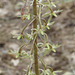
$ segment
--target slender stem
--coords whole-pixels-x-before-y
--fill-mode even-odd
[[[32,24],[35,19],[33,19],[29,24],[25,25],[21,32],[22,35],[24,31],[28,26]]]
[[[34,37],[35,39],[33,47],[34,51],[34,61],[35,73],[37,75],[39,75],[39,71],[38,60],[38,56],[37,51],[38,53],[37,49],[38,50],[36,46],[37,44],[37,34],[34,34]],[[33,13],[35,19],[37,17],[37,7],[36,0],[34,0],[33,5]],[[33,25],[33,29],[37,29],[37,19],[34,20]],[[37,32],[35,31],[37,30],[33,30],[33,33]]]

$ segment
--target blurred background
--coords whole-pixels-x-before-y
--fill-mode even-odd
[[[55,24],[51,26],[51,29],[46,31],[46,32],[48,35],[50,41],[54,44],[61,44],[62,46],[56,49],[58,51],[55,53],[51,52],[50,54],[44,57],[44,60],[48,66],[52,67],[54,71],[59,71],[55,73],[58,75],[75,75],[75,0],[59,0],[60,1],[57,5],[56,9],[53,10],[59,9],[64,10],[60,13],[58,13],[58,17],[57,18],[53,17],[52,21],[55,21]],[[13,55],[9,55],[8,52],[10,49],[14,50],[18,50],[21,44],[21,41],[16,40],[18,39],[13,39],[11,33],[15,34],[20,33],[20,32],[24,25],[28,23],[28,21],[24,22],[22,22],[20,18],[16,17],[20,15],[21,15],[21,7],[25,6],[23,5],[25,4],[21,1],[23,0],[0,0],[0,75],[25,75],[24,68],[25,70],[29,62],[29,60],[27,59],[15,59]],[[30,50],[30,44],[26,49],[26,50]],[[30,27],[26,30],[29,32]],[[42,68],[42,66],[40,63],[40,67]],[[56,0],[54,0],[56,1],[58,0]]]

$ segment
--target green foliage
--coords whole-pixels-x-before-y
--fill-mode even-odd
[[[56,3],[58,2],[52,2],[51,0],[47,0],[45,3],[43,0],[37,0],[37,16],[33,15],[35,14],[29,13],[30,11],[28,13],[24,14],[23,8],[21,12],[22,13],[21,16],[20,16],[23,21],[27,20],[25,19],[30,20],[32,17],[32,21],[27,25],[25,25],[21,32],[21,34],[18,34],[13,37],[19,39],[17,40],[22,39],[23,41],[23,45],[22,45],[17,53],[14,54],[16,54],[16,58],[20,57],[25,58],[29,58],[31,61],[33,65],[34,58],[33,56],[34,54],[33,46],[34,47],[33,45],[35,44],[36,47],[38,51],[38,53],[39,53],[37,57],[39,57],[38,60],[39,58],[42,64],[43,64],[44,70],[43,69],[39,69],[40,73],[40,75],[55,75],[54,70],[53,72],[52,68],[47,69],[45,63],[41,57],[41,56],[43,52],[44,56],[50,53],[51,51],[56,52],[56,51],[55,49],[59,47],[59,45],[55,45],[48,42],[49,41],[48,38],[47,34],[45,32],[46,29],[50,29],[50,27],[53,23],[54,25],[54,22],[51,22],[52,16],[57,17],[57,13],[62,11],[60,10],[54,11],[53,12],[52,7],[56,7]],[[31,33],[30,34],[26,33],[24,33],[24,31],[27,27],[28,26],[32,24],[35,20],[37,20],[37,24],[36,29],[34,26],[31,30]],[[33,70],[32,71],[33,67],[31,64],[29,65],[27,70],[25,70],[26,74],[24,75],[36,75],[34,71]],[[28,45],[29,44],[32,39],[33,43],[31,46],[31,50],[30,51],[32,52],[28,53],[26,51],[22,50],[23,47]],[[37,41],[35,41],[37,37],[37,35],[38,35],[41,41],[42,42],[35,43]],[[31,1],[30,0],[30,5],[28,9],[29,10],[30,10],[30,6],[33,6],[33,3],[35,0]],[[47,10],[48,11],[43,13],[42,9],[43,9],[46,8]],[[45,20],[44,17],[48,17],[49,15],[48,21]],[[29,42],[27,43],[25,43],[24,39],[28,40]],[[24,0],[22,1],[26,4],[27,2]],[[12,53],[14,53],[13,51]]]

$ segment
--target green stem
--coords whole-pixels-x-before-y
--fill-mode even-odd
[[[36,31],[37,30],[33,30],[34,37],[35,40],[34,43],[33,47],[34,51],[34,61],[35,73],[37,75],[39,75],[39,71],[38,60],[38,56],[37,51],[38,53],[37,49],[38,50],[36,46],[37,44],[37,34],[34,34]],[[37,7],[36,0],[34,0],[33,5],[33,14],[35,19],[33,23],[33,29],[37,29],[37,18],[36,20],[37,14]]]

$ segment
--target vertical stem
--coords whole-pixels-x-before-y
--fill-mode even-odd
[[[37,34],[35,34],[34,37],[34,48],[33,46],[34,50],[34,61],[35,73],[37,75],[39,75],[39,71],[38,62],[38,58],[37,49],[36,45],[37,47]],[[33,3],[33,14],[35,19],[33,23],[33,29],[37,29],[37,18],[36,20],[37,14],[37,7],[36,0],[34,0]],[[37,30],[33,30],[33,33],[37,32],[35,31]]]

